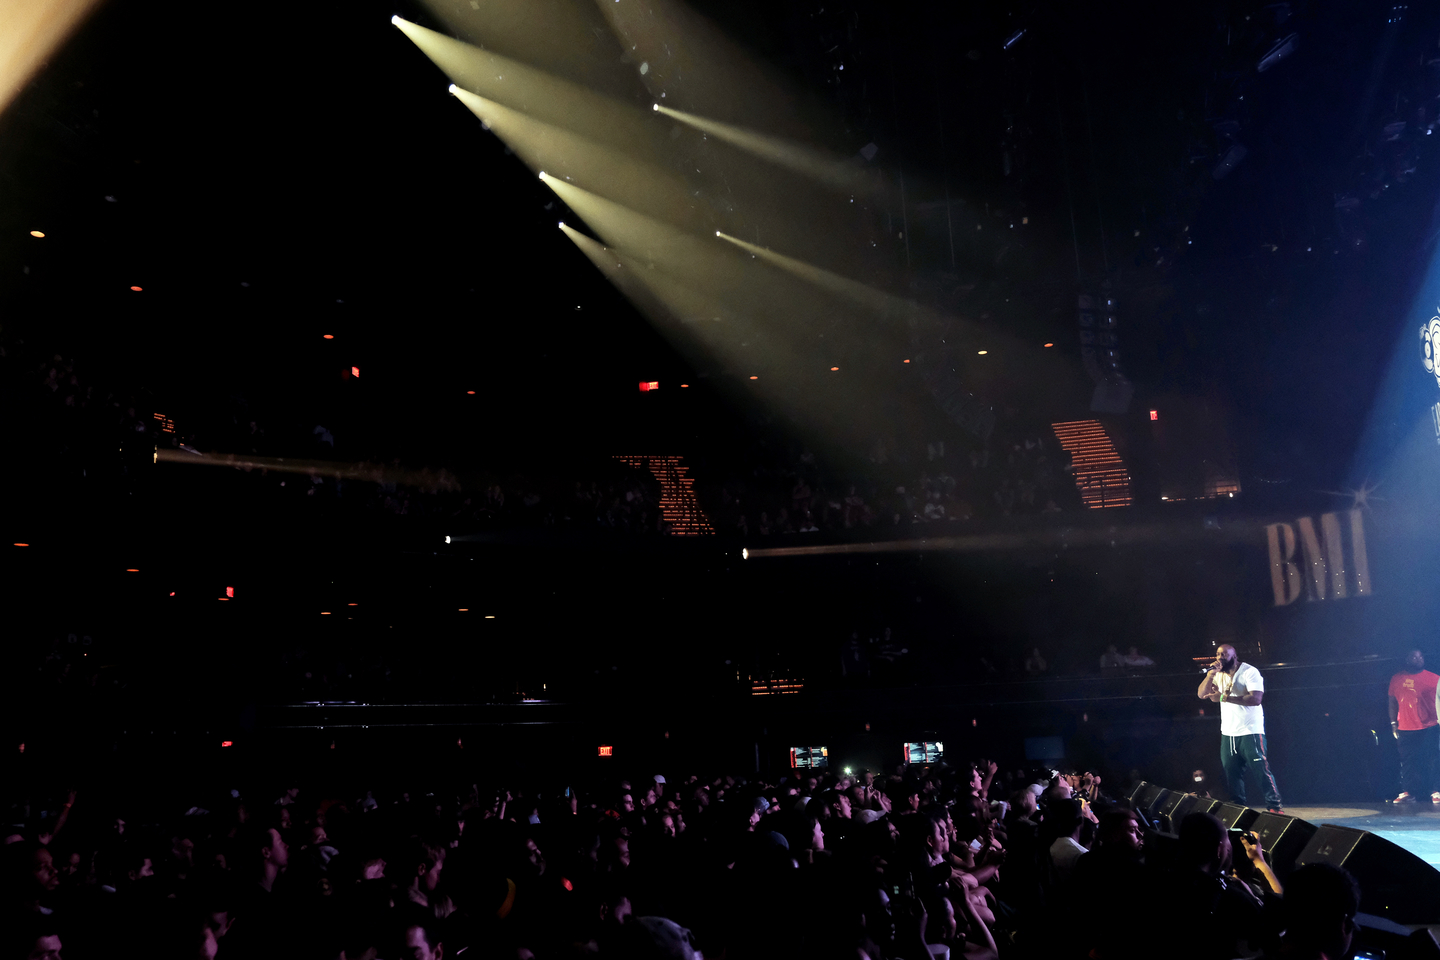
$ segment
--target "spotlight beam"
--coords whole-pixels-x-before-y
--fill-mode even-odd
[[[562,223],[560,228],[619,290],[627,296],[671,342],[683,350],[699,345],[711,356],[718,356],[733,372],[749,374],[762,366],[767,374],[773,370],[796,370],[803,361],[785,335],[785,329],[774,323],[763,323],[744,308],[687,283],[688,277],[678,277],[597,241]],[[757,386],[776,393],[785,379],[768,378]]]
[[[665,158],[667,141],[652,112],[561,78],[522,62],[471,45],[397,17],[391,21],[452,81],[452,85],[545,122],[653,162]]]
[[[716,236],[812,284],[840,297],[854,302],[869,310],[888,317],[917,315],[924,310],[913,302],[885,293],[867,285],[805,262],[745,241],[717,230]]]
[[[462,490],[459,480],[447,471],[412,470],[389,467],[382,464],[341,462],[234,455],[162,448],[156,448],[153,462],[206,466],[228,467],[236,469],[331,477],[337,479],[384,483],[401,483],[412,486],[450,491]]]
[[[843,161],[799,144],[734,125],[712,120],[656,103],[652,109],[776,165],[811,178],[834,189],[852,191],[867,190],[872,182],[866,171],[854,164]]]
[[[0,112],[4,111],[32,76],[87,18],[96,5],[97,0],[7,0],[0,8]]]
[[[441,22],[452,36],[467,37],[482,48],[616,97],[635,97],[644,92],[633,65],[621,61],[622,48],[608,27],[602,11],[588,3],[571,0],[488,0],[474,4],[452,0],[421,0],[425,7]]]
[[[867,554],[946,551],[953,552],[1046,551],[1092,547],[1134,546],[1141,547],[1192,541],[1251,544],[1264,539],[1266,523],[1272,518],[1227,520],[1220,533],[1205,528],[1196,520],[1118,526],[1095,519],[1095,526],[1077,526],[1073,522],[1041,525],[1024,532],[997,532],[876,542],[784,547],[747,547],[745,560],[844,554]]]
[[[556,182],[575,181],[604,185],[606,190],[626,205],[671,222],[695,223],[704,212],[682,180],[660,167],[646,163],[623,151],[597,142],[567,129],[535,119],[522,112],[488,99],[456,85],[452,94],[498,136],[534,171],[545,170]]]

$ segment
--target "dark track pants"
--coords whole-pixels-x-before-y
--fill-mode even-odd
[[[1242,805],[1247,803],[1246,774],[1252,769],[1261,776],[1267,808],[1280,808],[1282,804],[1277,784],[1268,764],[1265,737],[1262,733],[1230,737],[1222,735],[1221,756],[1222,766],[1233,801]]]
[[[1440,727],[1433,726],[1417,731],[1399,731],[1397,746],[1400,760],[1401,790],[1407,791],[1418,799],[1427,799],[1429,794],[1436,789],[1436,768],[1437,754],[1440,750]]]

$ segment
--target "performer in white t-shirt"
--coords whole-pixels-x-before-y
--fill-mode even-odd
[[[1196,695],[1221,704],[1222,766],[1234,803],[1246,804],[1246,772],[1253,767],[1261,775],[1267,808],[1272,812],[1283,812],[1278,787],[1268,764],[1262,703],[1264,691],[1263,677],[1256,667],[1240,662],[1233,646],[1224,643],[1217,650],[1216,660],[1200,685]]]

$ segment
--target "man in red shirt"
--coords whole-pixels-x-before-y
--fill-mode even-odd
[[[1401,791],[1392,803],[1412,802],[1429,791],[1431,802],[1440,803],[1440,794],[1435,777],[1437,752],[1440,748],[1440,726],[1437,722],[1437,686],[1440,682],[1440,676],[1424,669],[1424,657],[1419,649],[1411,649],[1405,657],[1402,670],[1391,678],[1388,698],[1392,732],[1397,741],[1401,774]]]

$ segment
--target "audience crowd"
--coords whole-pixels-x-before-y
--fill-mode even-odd
[[[4,830],[0,958],[315,958],[319,960],[608,957],[641,958],[846,958],[852,960],[1021,957],[1124,958],[1132,957],[1341,959],[1350,943],[1358,901],[1354,881],[1336,868],[1306,866],[1281,883],[1252,835],[1235,845],[1220,820],[1194,813],[1171,835],[1104,792],[1098,776],[998,770],[993,761],[974,764],[899,767],[890,776],[801,768],[771,782],[737,776],[607,779],[588,786],[551,778],[493,788],[409,789],[377,782],[348,789],[273,776],[269,792],[222,791],[214,799],[173,792],[137,808],[116,797],[71,791],[60,804],[14,802]]]
[[[348,448],[327,425],[284,414],[274,423],[239,396],[206,411],[155,411],[158,401],[143,391],[92,380],[76,357],[36,352],[12,341],[0,343],[0,365],[17,404],[35,411],[37,434],[54,446],[49,461],[68,483],[134,482],[132,474],[155,445],[236,455],[365,465],[366,480],[253,468],[243,470],[251,500],[258,492],[268,508],[351,511],[442,520],[456,530],[555,527],[663,534],[670,530],[660,510],[661,488],[653,474],[614,462],[534,465],[463,475],[434,465],[411,469],[387,451]],[[864,457],[847,464],[822,464],[810,452],[800,452],[796,462],[776,469],[763,454],[708,464],[696,481],[700,502],[718,532],[748,539],[922,524],[960,525],[974,519],[1043,514],[1080,508],[1066,453],[1043,425],[1021,424],[1016,416],[1006,416],[983,442],[956,428],[952,437],[907,446],[899,440],[877,441]]]
[[[899,443],[878,443],[865,462],[848,471],[825,469],[809,451],[802,452],[795,463],[779,468],[752,468],[747,473],[731,469],[723,480],[712,479],[703,501],[719,528],[750,539],[871,528],[895,528],[934,524],[958,529],[971,520],[1056,513],[1081,508],[1067,454],[1054,437],[1038,429],[1026,431],[1016,425],[983,441],[967,437],[960,442],[935,440],[905,451]]]

